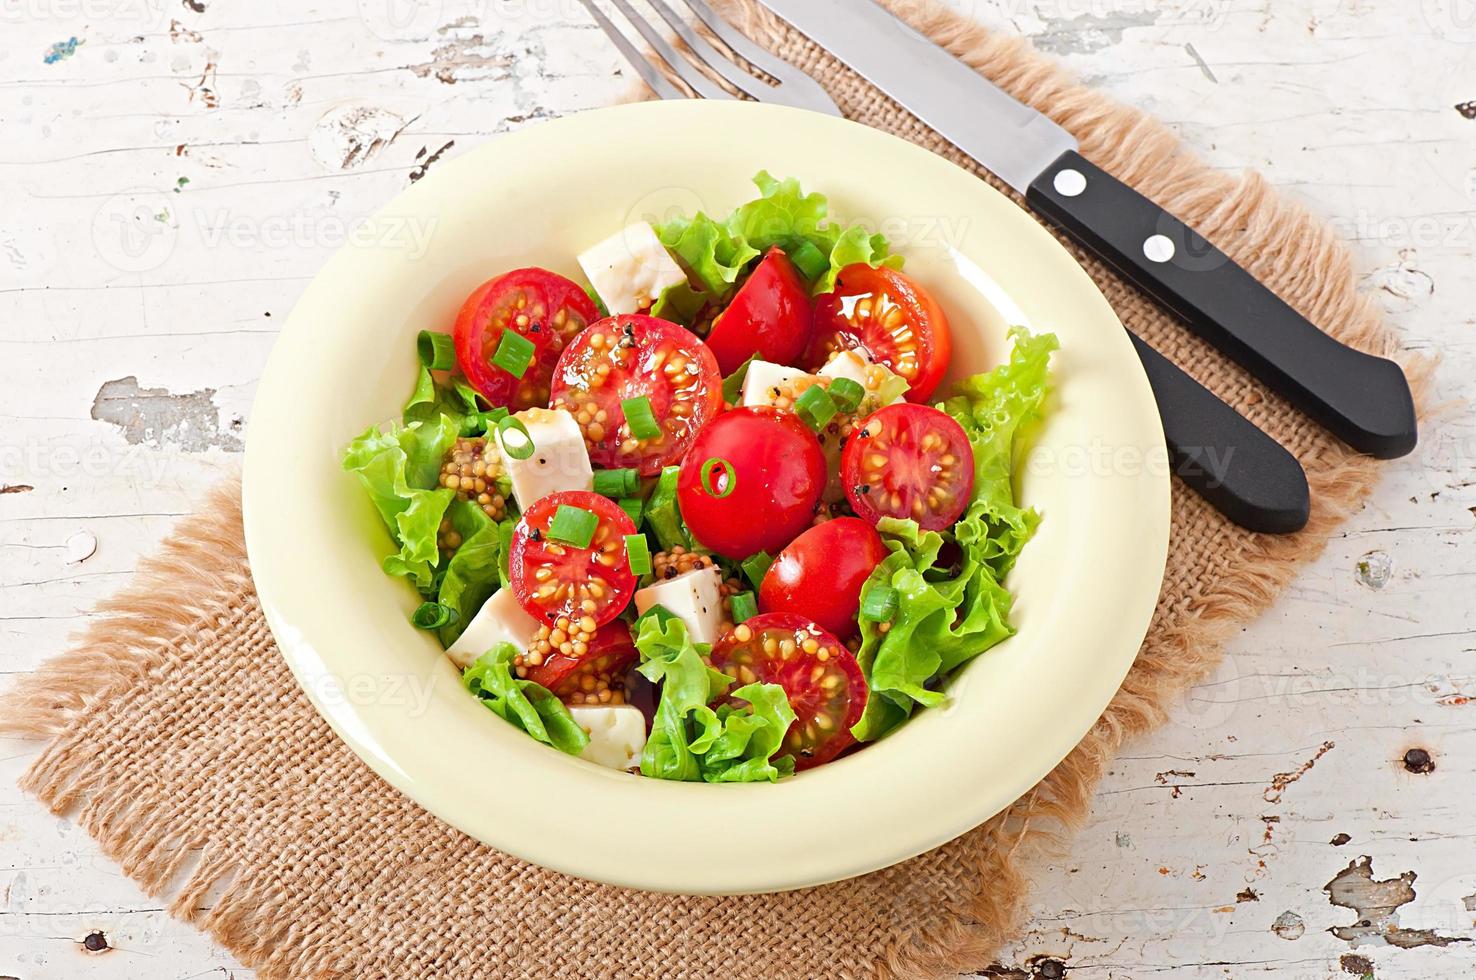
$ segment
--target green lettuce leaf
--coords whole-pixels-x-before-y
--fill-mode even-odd
[[[460,435],[471,437],[484,435],[488,428],[489,412],[484,409],[476,392],[460,379],[453,379],[444,383],[436,380],[430,369],[423,366],[419,369],[417,384],[403,410],[402,422],[407,425],[417,422],[436,422],[444,416],[454,422]]]
[[[726,704],[716,709],[721,731],[700,758],[701,777],[709,783],[775,781],[794,772],[794,759],[788,755],[775,759],[786,733],[797,717],[783,688],[776,684],[750,684],[733,692],[732,697],[747,702],[742,707]]]
[[[764,170],[753,179],[762,196],[743,205],[721,222],[702,213],[669,221],[656,229],[664,245],[676,254],[693,281],[669,288],[658,301],[652,313],[686,324],[708,303],[723,304],[750,264],[777,245],[792,255],[809,246],[824,260],[823,271],[813,283],[815,294],[832,291],[839,270],[856,263],[902,268],[902,257],[892,254],[887,239],[859,225],[844,226],[829,220],[829,199],[818,193],[805,194],[797,179],[778,180]]]
[[[840,231],[828,223],[829,203],[825,196],[817,193],[805,194],[798,180],[792,178],[783,180],[776,179],[766,171],[762,171],[752,180],[760,191],[761,197],[739,207],[726,221],[729,233],[748,242],[758,254],[775,245],[787,251],[797,250],[806,241],[815,242],[826,255]]]
[[[658,227],[657,232],[663,244],[677,256],[698,287],[707,294],[723,298],[728,294],[744,270],[760,253],[740,238],[733,235],[726,226],[699,212],[693,217],[679,217]],[[668,303],[667,297],[663,295],[661,305]]]
[[[588,743],[589,737],[573,718],[566,706],[542,686],[514,675],[511,662],[519,653],[511,643],[499,643],[463,672],[463,685],[493,712],[539,741],[571,755],[580,755]]]
[[[667,288],[652,307],[651,315],[687,327],[692,327],[708,304],[711,294],[683,281]]]
[[[829,253],[829,268],[815,284],[814,293],[819,294],[834,290],[839,271],[851,265],[864,263],[876,267],[882,266],[900,270],[903,265],[903,257],[891,253],[889,244],[884,235],[868,233],[864,227],[854,226],[843,231],[837,238]]]
[[[978,518],[959,527],[959,544],[977,546],[980,558],[988,562],[998,578],[1004,578],[1041,520],[1035,510],[1018,507],[1014,499],[1014,472],[1028,448],[1031,427],[1040,417],[1049,389],[1049,361],[1059,342],[1053,334],[1033,335],[1021,327],[1012,330],[1013,347],[1009,361],[992,371],[962,380],[941,407],[965,429],[973,448],[975,463],[974,499],[965,517]]]
[[[503,550],[501,525],[490,518],[482,508],[473,502],[457,499],[448,508],[446,516],[463,541],[447,562],[440,583],[437,601],[457,612],[457,619],[439,630],[439,638],[443,646],[450,647],[459,637],[482,606],[500,587],[500,568]]]
[[[794,760],[787,756],[775,759],[795,714],[782,687],[774,684],[750,684],[733,693],[734,701],[711,707],[733,682],[725,675],[708,667],[703,658],[709,646],[692,642],[682,621],[658,608],[637,621],[636,645],[643,661],[638,669],[651,681],[661,683],[662,692],[641,761],[641,772],[648,777],[685,781],[730,782],[774,781],[794,771]]]
[[[409,578],[422,592],[431,589],[438,560],[437,531],[455,494],[451,489],[437,489],[442,459],[459,434],[459,422],[450,416],[438,416],[434,422],[418,422],[405,426],[391,425],[385,433],[373,426],[351,442],[344,454],[343,468],[359,478],[400,549],[383,560],[385,573]]]
[[[902,723],[918,705],[933,706],[946,697],[938,688],[952,671],[1015,633],[1008,620],[1014,599],[1001,583],[1041,521],[1039,513],[1016,504],[1013,486],[1015,467],[1027,449],[1033,423],[1038,420],[1049,389],[1049,360],[1058,343],[1052,334],[1037,337],[1017,328],[1009,362],[990,372],[965,379],[941,406],[964,427],[975,453],[976,481],[973,500],[957,524],[946,533],[922,531],[915,522],[885,519],[877,527],[891,552],[863,586],[863,593],[884,584],[898,593],[898,610],[883,633],[878,624],[862,621],[858,661],[872,688],[866,711],[852,732],[862,741],[878,739]],[[957,554],[951,565],[942,563],[945,554]]]
[[[639,671],[654,683],[662,683],[662,691],[641,760],[641,772],[648,777],[684,781],[699,781],[702,777],[699,757],[721,733],[721,721],[708,705],[726,690],[730,682],[726,676],[708,667],[702,658],[709,647],[691,642],[683,622],[676,618],[648,614],[639,621],[635,643],[642,659]]]
[[[863,587],[862,596],[877,585],[888,585],[898,593],[898,609],[884,634],[878,624],[867,621],[861,623],[862,640],[857,656],[872,692],[866,710],[853,732],[860,741],[875,740],[905,720],[916,705],[934,706],[946,699],[935,683],[958,666],[1014,634],[1008,620],[1014,597],[1001,585],[978,547],[961,546],[962,557],[954,567],[938,564],[945,537],[937,532],[921,531],[915,522],[884,519],[878,529],[893,553],[879,565]]]
[[[738,209],[727,221],[730,233],[744,238],[759,255],[775,245],[792,254],[808,242],[829,259],[829,266],[813,287],[816,294],[833,290],[838,272],[848,265],[862,263],[902,268],[902,257],[892,255],[886,237],[868,231],[860,225],[844,226],[829,222],[829,202],[825,195],[804,193],[796,179],[779,180],[763,170],[753,179],[762,196]]]

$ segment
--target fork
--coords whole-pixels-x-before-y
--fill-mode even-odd
[[[1252,531],[1277,534],[1296,532],[1307,524],[1310,511],[1308,484],[1300,463],[1285,448],[1129,330],[1157,402],[1177,477],[1232,521]],[[654,61],[629,41],[592,0],[580,0],[625,58],[661,99],[705,98],[732,101],[742,97],[716,83],[705,68],[754,101],[776,103],[843,117],[837,106],[816,80],[766,51],[721,19],[704,0],[681,0],[736,59],[702,37],[663,0],[646,0],[684,43],[691,55],[684,56],[626,0],[611,0],[686,89],[672,83]],[[738,58],[774,79],[772,83],[759,78],[736,63]]]
[[[646,0],[684,43],[689,56],[685,56],[625,0],[611,0],[677,78],[691,90],[686,92],[672,82],[617,28],[593,0],[580,0],[607,36],[657,96],[663,100],[694,98],[735,101],[745,95],[752,99],[841,116],[840,109],[815,79],[757,45],[718,16],[704,0],[681,0],[727,49],[727,53],[700,35],[663,0]],[[740,59],[773,80],[761,79],[738,63]],[[740,95],[716,83],[702,67],[720,77]]]

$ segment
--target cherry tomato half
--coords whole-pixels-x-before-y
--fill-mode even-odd
[[[730,375],[752,356],[777,364],[792,365],[804,354],[810,339],[813,323],[813,309],[808,289],[785,252],[777,246],[770,250],[715,322],[707,339],[723,375]]]
[[[678,505],[689,530],[703,546],[729,558],[743,559],[759,551],[777,552],[809,526],[827,481],[826,459],[815,436],[795,414],[768,407],[737,408],[718,416],[700,432],[684,457],[678,483]]]
[[[804,532],[778,555],[763,578],[759,592],[760,607],[764,613],[783,612],[803,615],[842,639],[856,633],[861,588],[876,567],[889,553],[879,534],[868,522],[852,517],[844,517],[825,522]]]
[[[627,607],[635,590],[636,576],[630,571],[623,538],[637,531],[626,512],[610,499],[587,491],[563,491],[540,498],[524,513],[515,528],[509,558],[510,582],[519,603],[529,614],[550,627],[561,628],[570,635],[587,634],[586,643],[591,641],[597,628],[616,618]],[[598,521],[589,547],[580,547],[548,537],[550,525],[562,504],[594,513]],[[559,627],[559,619],[567,617],[566,625]]]
[[[737,626],[721,637],[710,655],[711,666],[737,681],[735,687],[750,683],[776,683],[783,687],[797,717],[786,734],[780,754],[793,756],[797,771],[827,763],[855,741],[850,729],[860,720],[868,697],[868,687],[856,659],[835,637],[800,615],[777,613],[756,616]]]
[[[906,396],[910,402],[923,403],[931,396],[946,372],[952,352],[951,335],[945,314],[927,292],[912,279],[894,270],[857,263],[840,271],[835,290],[816,299],[814,333],[805,362],[808,370],[818,370],[838,350],[859,349],[907,380],[911,386]]]
[[[615,619],[599,628],[587,645],[587,651],[582,655],[553,652],[529,672],[528,679],[545,687],[566,703],[595,705],[624,703],[623,682],[628,668],[638,656],[629,628],[623,620]]]
[[[859,424],[842,453],[840,471],[846,494],[856,515],[874,523],[883,517],[912,518],[925,530],[943,530],[954,523],[970,503],[975,478],[973,450],[962,427],[947,414],[930,406],[900,404],[884,407]]]
[[[548,405],[550,384],[557,360],[568,342],[599,316],[594,303],[579,285],[561,276],[538,267],[511,271],[482,285],[464,302],[453,331],[458,362],[471,385],[495,407],[509,406],[515,410]],[[533,360],[520,379],[493,363],[504,333],[510,330],[534,344]]]
[[[699,430],[720,410],[722,403],[721,378],[715,356],[699,338],[676,324],[644,315],[621,315],[598,321],[569,343],[560,357],[552,381],[552,407],[568,409],[583,430],[591,461],[598,469],[637,468],[644,475],[652,475],[681,458]],[[631,434],[622,405],[625,400],[645,397],[661,433],[654,438],[639,439]]]

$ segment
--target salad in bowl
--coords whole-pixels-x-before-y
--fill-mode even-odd
[[[1013,634],[1006,577],[1042,519],[1014,499],[1013,471],[1046,404],[1055,337],[1016,330],[1007,362],[942,389],[952,350],[947,314],[878,234],[830,219],[827,198],[760,172],[758,197],[723,218],[699,213],[625,227],[579,256],[586,283],[540,268],[500,270],[467,298],[453,324],[419,334],[419,371],[399,419],[367,429],[344,449],[343,467],[359,479],[390,534],[382,569],[422,595],[413,625],[433,633],[462,674],[466,695],[540,742],[595,764],[663,780],[769,782],[828,763],[896,731],[914,712],[941,704],[958,669]]]

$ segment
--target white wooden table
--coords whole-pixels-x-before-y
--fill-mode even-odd
[[[238,460],[254,386],[279,323],[314,272],[361,218],[430,168],[499,132],[615,99],[630,85],[625,69],[573,0],[2,0],[0,27],[0,675],[21,676],[61,649],[96,600],[115,590],[200,491]],[[1379,492],[1267,617],[1236,639],[1222,674],[1194,691],[1175,724],[1130,749],[1103,785],[1093,817],[1064,861],[1039,875],[1029,932],[982,976],[1091,978],[1450,978],[1476,976],[1476,665],[1476,428],[1458,405],[1411,459],[1391,467]],[[1219,167],[1253,167],[1346,231],[1358,250],[1365,286],[1416,344],[1445,356],[1438,394],[1451,400],[1476,394],[1472,299],[1476,284],[1476,123],[1456,107],[1476,98],[1476,1],[1462,0],[953,0],[986,21],[1029,35],[1103,89],[1155,112]],[[228,955],[145,899],[82,833],[13,789],[35,746],[0,742],[0,979],[250,977]]]

